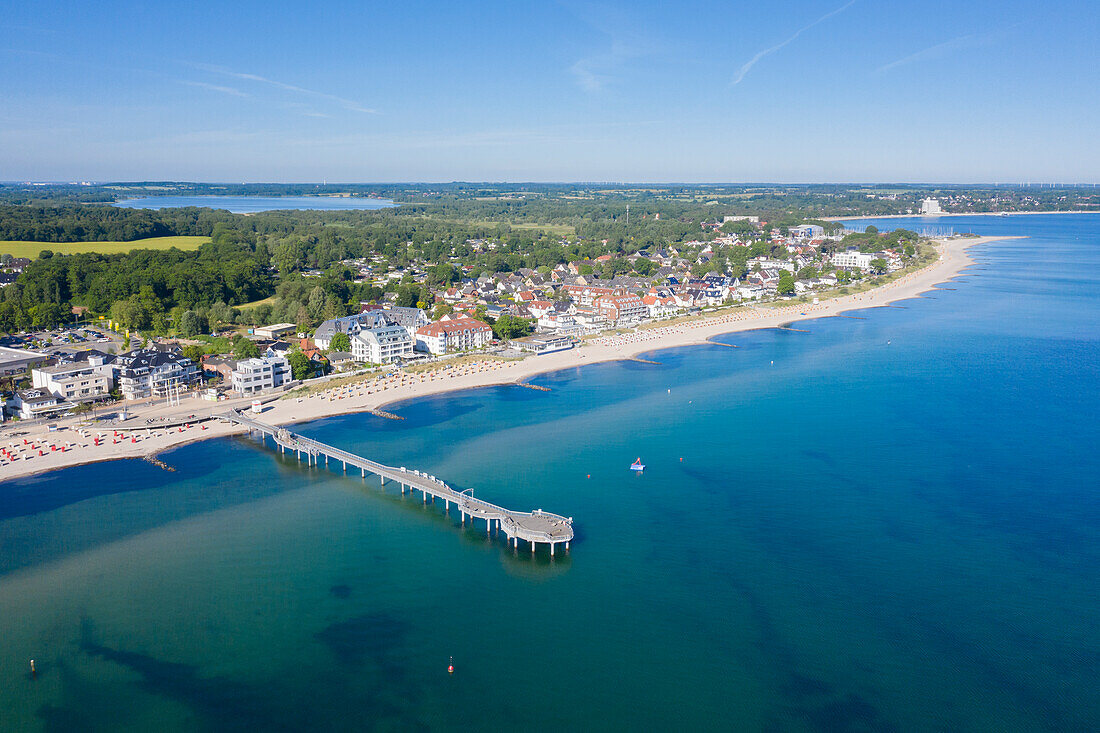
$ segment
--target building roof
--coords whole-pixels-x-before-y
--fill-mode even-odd
[[[436,337],[446,334],[457,333],[470,330],[491,331],[489,324],[463,315],[457,317],[447,316],[440,320],[421,327],[417,329],[417,335]]]

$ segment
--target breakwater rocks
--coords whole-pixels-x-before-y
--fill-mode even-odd
[[[375,409],[371,409],[367,411],[373,415],[386,419],[395,420],[405,420],[405,418],[396,414],[381,410]]]

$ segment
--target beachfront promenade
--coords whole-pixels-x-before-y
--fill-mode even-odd
[[[294,451],[299,461],[305,459],[308,465],[318,465],[322,459],[327,467],[331,461],[340,464],[345,474],[349,467],[360,470],[363,477],[370,473],[378,476],[383,486],[387,480],[400,483],[402,494],[407,490],[421,492],[423,501],[443,499],[447,513],[452,503],[459,509],[464,524],[467,516],[485,521],[487,534],[491,532],[495,523],[515,549],[520,539],[526,541],[534,554],[538,544],[547,544],[553,557],[557,544],[564,544],[567,551],[574,536],[571,519],[540,510],[529,512],[512,511],[472,496],[469,489],[460,492],[453,489],[436,477],[406,467],[394,468],[276,426],[269,425],[235,411],[229,411],[215,417],[248,429],[250,435],[257,433],[265,443],[269,435],[281,452]]]

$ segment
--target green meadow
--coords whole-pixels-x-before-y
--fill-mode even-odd
[[[49,250],[56,254],[96,253],[111,254],[124,253],[139,249],[165,250],[175,247],[182,250],[194,250],[209,241],[209,237],[199,236],[168,236],[129,241],[100,241],[63,243],[28,241],[0,241],[0,254],[10,254],[15,257],[37,258],[41,251]]]

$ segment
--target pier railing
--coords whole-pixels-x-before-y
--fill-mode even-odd
[[[520,539],[528,542],[533,553],[538,543],[547,544],[553,556],[556,545],[564,543],[567,551],[573,538],[572,519],[538,509],[530,512],[509,510],[463,491],[456,491],[439,478],[421,471],[404,467],[391,467],[351,452],[293,432],[285,428],[270,425],[235,411],[229,411],[216,417],[247,428],[250,434],[259,434],[264,441],[269,435],[281,452],[294,451],[300,461],[304,455],[308,465],[319,464],[322,458],[327,466],[332,460],[341,463],[346,473],[349,466],[359,469],[364,477],[369,473],[378,476],[383,484],[388,480],[399,482],[402,491],[420,491],[424,501],[442,499],[448,512],[452,503],[459,509],[464,524],[467,517],[485,520],[487,533],[492,531],[495,522],[497,527],[516,548]]]

